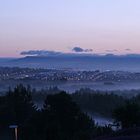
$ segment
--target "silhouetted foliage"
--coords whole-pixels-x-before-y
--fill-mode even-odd
[[[140,106],[136,103],[132,101],[127,101],[125,105],[123,106],[121,106],[114,110],[113,115],[113,116],[116,121],[116,122],[120,122],[122,127],[123,128],[136,127],[140,126]]]
[[[42,110],[38,112],[38,115],[30,121],[30,127],[25,129],[27,130],[28,128],[30,134],[27,133],[27,138],[24,139],[30,138],[29,139],[35,139],[40,140],[38,139],[45,140],[80,140],[78,139],[85,140],[89,140],[91,137],[92,132],[94,127],[94,123],[88,116],[81,112],[81,111],[74,101],[73,103],[71,96],[65,93],[66,92],[61,92],[61,93],[53,95],[48,95],[46,98],[43,109]],[[29,135],[30,136],[32,137],[29,138]]]
[[[71,95],[53,88],[47,91],[43,90],[39,91],[33,90],[29,87],[24,87],[23,85],[19,85],[12,90],[10,88],[6,95],[0,97],[0,128],[4,128],[9,126],[11,124],[15,124],[19,125],[19,134],[20,140],[31,140],[29,139],[38,140],[89,140],[94,138],[98,136],[110,135],[112,133],[112,129],[108,126],[103,127],[95,125],[94,121],[86,114],[82,111],[97,113],[108,116],[112,113],[114,109],[114,117],[117,122],[121,122],[123,128],[140,126],[140,108],[139,104],[140,99],[139,95],[130,99],[130,101],[126,103],[126,99],[123,97],[117,95],[104,93],[98,91],[82,90],[78,91],[74,94]],[[37,109],[33,103],[32,98],[35,95],[36,100],[38,96],[42,95],[40,99],[42,100],[45,98],[44,104],[41,109]],[[3,133],[7,132],[9,133],[8,129]],[[0,134],[1,135],[2,130]]]
[[[96,126],[95,132],[93,133],[94,137],[104,136],[105,135],[109,135],[113,133],[114,132],[111,128],[110,126]]]
[[[82,89],[80,90],[75,93],[71,95],[74,101],[79,105],[82,110],[93,113],[97,113],[104,116],[111,117],[112,113],[113,110],[119,106],[124,104],[126,99],[123,98],[123,97],[113,94],[114,93],[110,94],[100,91],[94,91],[83,89]]]
[[[2,99],[0,107],[0,112],[3,114],[0,114],[0,124],[8,125],[15,124],[20,125],[24,125],[25,122],[30,118],[32,114],[35,110],[35,107],[32,101],[31,92],[31,90],[29,86],[27,88],[22,85],[18,85],[18,86],[14,88],[14,90],[9,89],[8,93],[3,97],[1,97]]]

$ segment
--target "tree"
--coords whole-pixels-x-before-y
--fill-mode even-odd
[[[47,95],[44,105],[43,109],[36,114],[30,121],[30,127],[29,125],[27,129],[26,127],[26,131],[27,133],[23,136],[27,135],[29,139],[34,139],[40,140],[38,139],[45,140],[90,140],[90,139],[94,125],[94,122],[85,114],[81,112],[81,111],[75,102],[74,103],[70,95],[66,94],[65,92],[61,92],[61,93],[53,95]],[[27,137],[24,139],[28,140]]]
[[[24,125],[29,118],[30,118],[32,114],[35,110],[36,109],[34,103],[33,105],[31,94],[31,90],[29,86],[27,88],[20,84],[19,86],[18,84],[18,86],[14,88],[14,90],[9,89],[9,90],[5,97],[5,105],[3,109],[5,110],[5,116],[7,119],[7,125],[14,124],[20,125]]]
[[[127,101],[125,105],[117,108],[117,109],[114,110],[113,114],[114,120],[115,118],[116,122],[120,122],[123,129],[124,128],[133,127],[140,126],[140,106],[136,103],[131,101]]]

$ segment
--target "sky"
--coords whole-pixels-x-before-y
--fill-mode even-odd
[[[73,47],[80,47],[84,49],[92,49],[94,54],[95,53],[101,54],[104,53],[125,54],[130,53],[140,53],[140,0],[1,0],[0,3],[0,57],[19,57],[21,51],[36,50],[42,50],[66,52],[71,52]]]

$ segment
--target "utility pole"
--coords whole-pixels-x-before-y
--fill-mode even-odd
[[[10,129],[14,129],[15,136],[15,140],[18,140],[18,125],[10,125],[9,127]]]

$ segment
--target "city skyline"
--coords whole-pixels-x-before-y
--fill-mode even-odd
[[[66,0],[50,0],[40,0],[42,1],[34,0],[28,0],[20,1],[16,0],[10,1],[11,0],[0,1],[0,57],[21,57],[20,53],[24,51],[35,50],[43,50],[61,52],[67,53],[71,53],[73,48],[76,47],[82,48],[84,50],[93,50],[86,53],[105,54],[111,53],[116,54],[140,54],[140,42],[139,38],[140,34],[140,21],[139,17],[140,13],[140,0],[116,0],[118,1],[110,0],[85,0]]]

